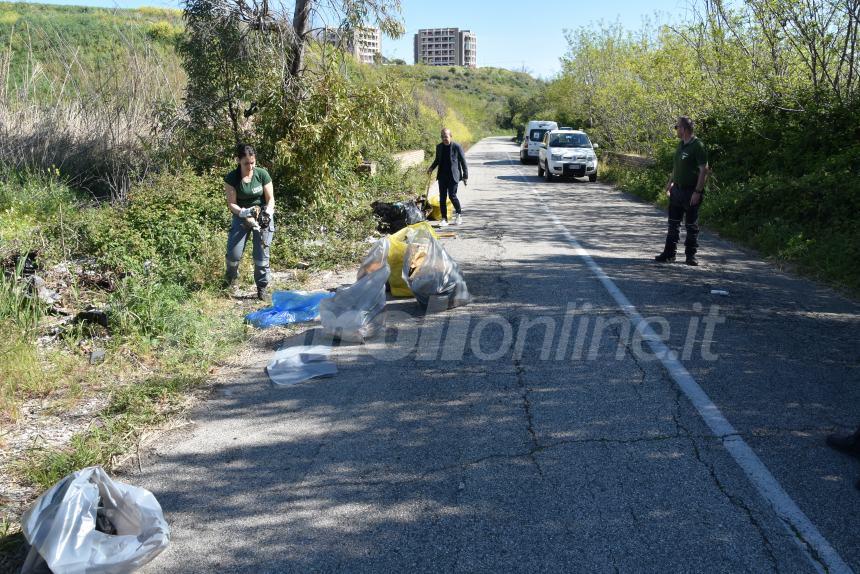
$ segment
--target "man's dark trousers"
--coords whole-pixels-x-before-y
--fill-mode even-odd
[[[698,249],[698,240],[699,228],[697,222],[700,203],[694,206],[690,205],[692,196],[695,191],[695,187],[683,188],[673,185],[670,195],[668,215],[668,230],[664,252],[670,255],[675,255],[680,237],[680,224],[684,219],[686,229],[685,248],[685,253],[688,257],[696,254]]]
[[[461,211],[461,205],[457,196],[458,182],[446,179],[439,179],[438,182],[439,191],[441,216],[443,220],[447,220],[447,200],[449,197],[458,215]]]

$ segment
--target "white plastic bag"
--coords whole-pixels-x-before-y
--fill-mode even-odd
[[[457,264],[437,240],[425,230],[420,229],[409,240],[403,262],[402,277],[420,304],[427,307],[431,299],[439,298],[442,308],[451,308],[468,304],[471,298],[464,278]]]
[[[145,489],[113,481],[100,466],[83,469],[67,476],[38,498],[22,518],[22,530],[31,547],[21,574],[44,572],[45,565],[56,574],[91,574],[124,573],[134,571],[149,562],[165,549],[169,542],[169,528],[163,516],[162,509],[152,493]],[[97,521],[101,530],[113,528],[115,535],[97,530]]]
[[[371,250],[358,271],[358,280],[352,285],[338,290],[335,296],[320,303],[320,319],[325,333],[348,341],[361,342],[373,337],[381,326],[381,312],[384,308],[386,300],[385,285],[391,270],[387,262],[388,242],[383,238],[378,241]]]
[[[333,347],[326,345],[311,345],[309,346],[296,346],[283,348],[277,351],[272,359],[268,364],[266,370],[273,383],[280,386],[287,386],[308,380],[313,378],[330,376],[336,374],[337,370],[336,364],[328,360]]]

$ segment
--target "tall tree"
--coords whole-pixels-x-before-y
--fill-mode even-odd
[[[397,37],[403,34],[403,26],[399,18],[400,0],[297,0],[293,5],[267,0],[187,0],[184,11],[187,33],[180,50],[188,77],[186,108],[194,132],[199,135],[196,150],[207,150],[209,156],[227,148],[229,139],[234,143],[248,136],[253,131],[253,118],[262,108],[275,102],[287,109],[310,93],[307,77],[306,51],[326,22],[334,22],[339,35],[343,37],[363,26],[379,27],[386,36]]]

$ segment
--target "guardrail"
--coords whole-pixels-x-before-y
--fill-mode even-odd
[[[415,165],[421,164],[424,160],[425,153],[423,149],[419,149],[417,150],[409,150],[393,154],[393,158],[397,161],[402,170]]]

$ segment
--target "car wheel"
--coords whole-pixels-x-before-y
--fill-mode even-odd
[[[520,160],[522,164],[526,164],[527,162],[527,160],[525,156],[521,150],[520,155]]]
[[[551,182],[552,180],[552,174],[549,168],[548,161],[547,164],[545,172],[545,181],[547,182]]]
[[[544,175],[544,171],[542,167],[539,158],[538,161],[538,177],[543,177]]]
[[[596,173],[588,176],[589,182],[591,182],[593,183],[597,181],[597,175]]]

